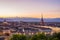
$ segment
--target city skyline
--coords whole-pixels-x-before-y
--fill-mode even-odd
[[[60,0],[1,0],[3,1],[0,0],[0,17],[28,17],[37,18],[41,18],[41,13],[42,13],[44,18],[60,18]]]

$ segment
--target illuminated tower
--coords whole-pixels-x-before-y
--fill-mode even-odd
[[[44,26],[44,23],[43,14],[41,14],[41,25]]]

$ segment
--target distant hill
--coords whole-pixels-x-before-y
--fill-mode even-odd
[[[4,21],[6,19],[8,21],[19,21],[17,22],[21,21],[30,22],[40,22],[42,20],[39,18],[20,18],[17,17],[13,18],[0,18],[0,21]],[[44,21],[47,22],[60,22],[60,18],[44,18]]]

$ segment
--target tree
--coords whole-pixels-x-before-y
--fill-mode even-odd
[[[43,33],[37,33],[39,34],[35,34],[31,36],[32,35],[28,36],[30,35],[25,36],[27,35],[14,34],[11,38],[10,40],[60,40],[60,33],[55,33],[52,35],[50,35],[48,36]]]
[[[32,36],[31,40],[47,40],[47,38],[45,34],[44,33],[40,33],[38,34],[37,34],[33,36]]]
[[[54,34],[47,37],[48,39],[46,40],[60,40],[60,32],[58,33],[52,33]]]
[[[31,38],[31,40],[38,40],[38,36],[37,35],[33,35]]]
[[[51,40],[60,40],[58,38],[54,38]]]
[[[10,40],[27,40],[27,37],[24,35],[14,34],[11,38]]]
[[[59,39],[60,40],[60,32],[56,33],[55,33],[52,35],[54,39]]]

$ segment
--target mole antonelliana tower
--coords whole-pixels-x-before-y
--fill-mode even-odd
[[[44,23],[43,14],[41,14],[41,21],[40,23],[43,27],[45,24]]]

